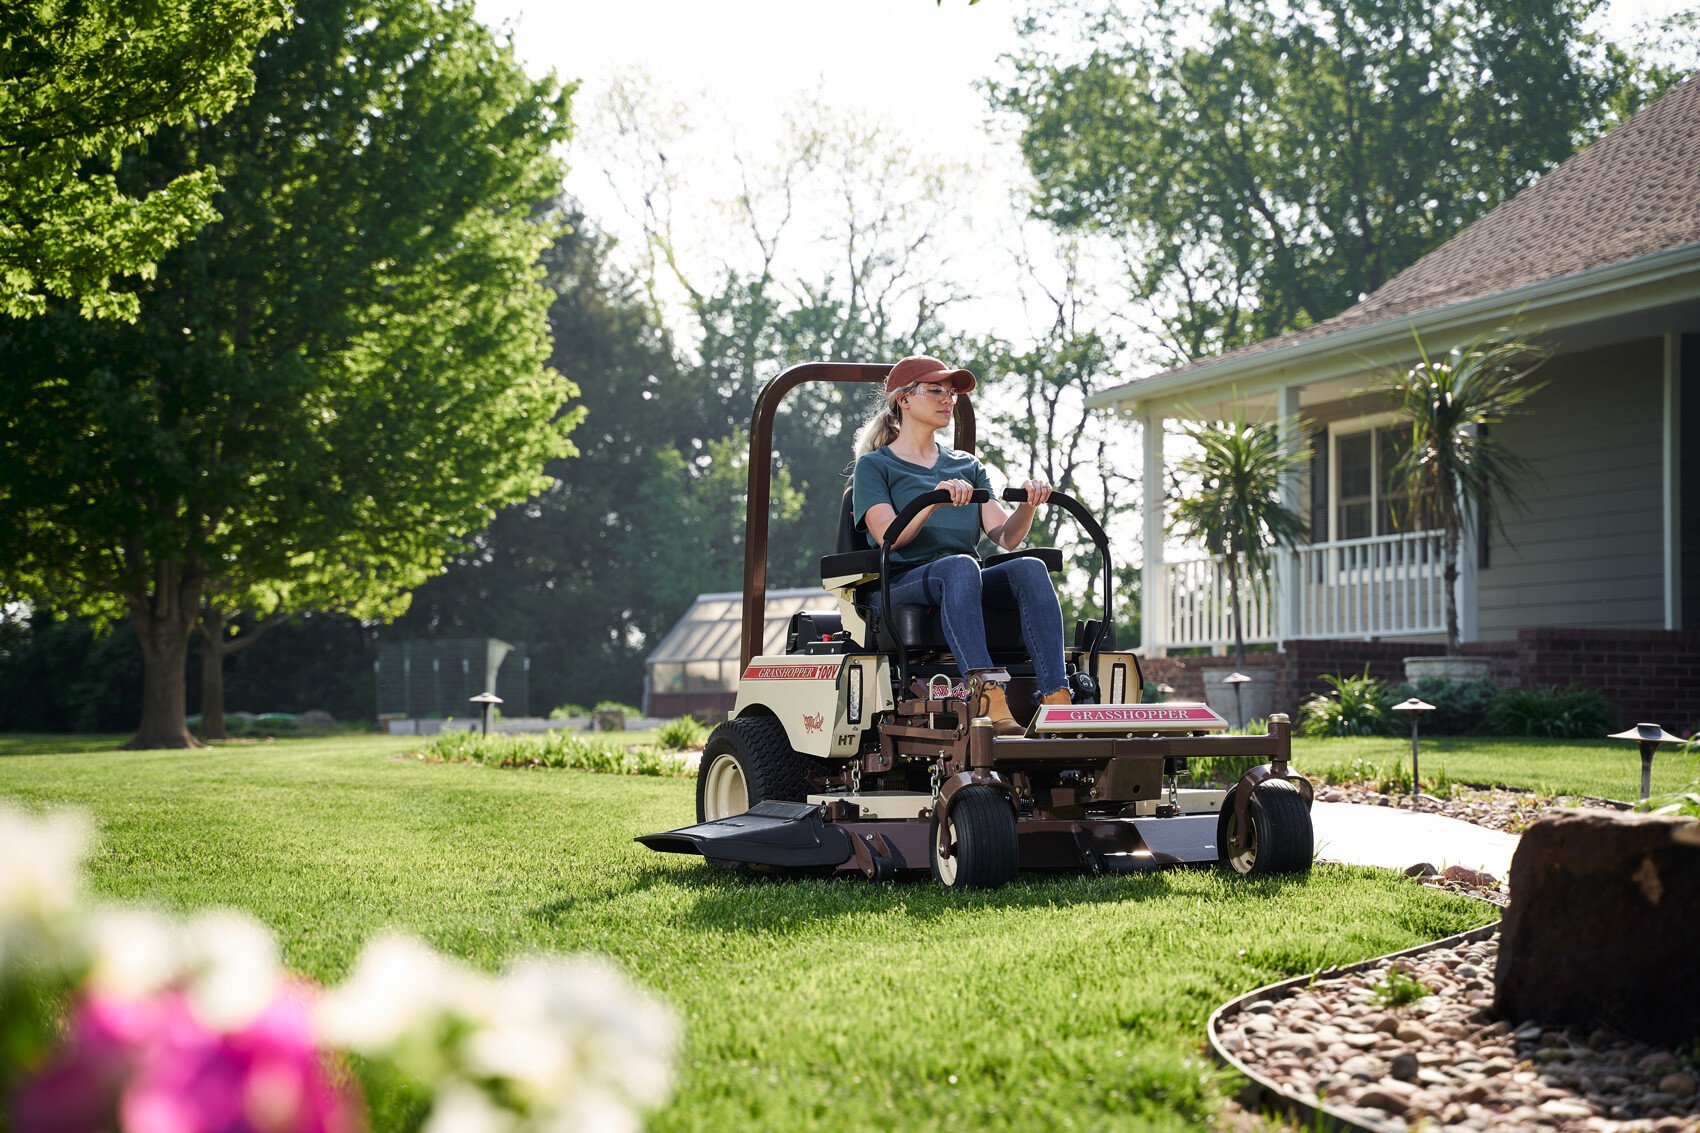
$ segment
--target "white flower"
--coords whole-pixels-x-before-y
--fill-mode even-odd
[[[82,864],[92,842],[92,828],[87,818],[79,812],[53,812],[34,814],[10,802],[0,801],[0,926],[9,921],[48,922],[75,911],[82,896]]]
[[[431,1112],[420,1133],[519,1133],[522,1127],[517,1116],[497,1104],[481,1091],[461,1081],[452,1079],[440,1086]]]
[[[438,1092],[425,1133],[622,1133],[639,1128],[639,1112],[665,1101],[671,1090],[680,1031],[674,1013],[606,962],[592,958],[528,957],[495,979],[443,956],[412,938],[390,935],[369,942],[348,979],[321,999],[316,1018],[320,1033],[328,1041],[369,1056],[382,1057]]]
[[[579,1072],[591,1083],[606,1084],[635,1104],[648,1107],[664,1101],[670,1094],[679,1035],[677,1020],[669,1008],[630,981],[615,966],[595,957],[564,958],[535,956],[519,960],[502,979],[506,1002],[529,1005],[571,1045]],[[555,1095],[563,1097],[571,1086]]]
[[[415,938],[386,933],[368,942],[347,980],[321,998],[316,1013],[318,1029],[326,1041],[363,1054],[378,1055],[390,1052],[423,1028],[440,1031],[443,1015],[473,1015],[485,998],[484,977],[444,957]]]
[[[132,1001],[145,998],[176,982],[182,973],[183,949],[180,927],[174,919],[152,910],[108,905],[93,912],[86,930],[86,947],[91,960],[89,979],[90,989],[99,995]]]
[[[181,932],[187,997],[194,1014],[209,1028],[226,1032],[237,1031],[254,1020],[278,994],[284,977],[278,945],[270,930],[247,914],[226,910],[202,913],[187,921]]]

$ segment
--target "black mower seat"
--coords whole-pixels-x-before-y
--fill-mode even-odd
[[[852,489],[847,487],[842,497],[837,554],[823,556],[820,566],[823,579],[878,572],[880,553],[854,523]],[[890,620],[906,650],[936,652],[948,649],[938,608],[926,605],[897,605]],[[988,648],[999,664],[1015,658],[1027,658],[1017,610],[983,606]],[[984,562],[987,566],[1018,557],[1038,557],[1052,574],[1062,571],[1062,555],[1058,548],[1032,548],[988,557]],[[877,583],[868,583],[858,588],[857,605],[866,609],[873,594],[877,592]]]

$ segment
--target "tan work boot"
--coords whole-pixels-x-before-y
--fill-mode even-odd
[[[1070,705],[1073,701],[1069,690],[1066,686],[1053,692],[1044,695],[1038,703],[1042,706]]]
[[[1004,686],[999,683],[988,682],[980,686],[980,703],[981,713],[992,720],[995,734],[999,736],[1019,736],[1025,734],[1025,730],[1013,717],[1008,704]]]

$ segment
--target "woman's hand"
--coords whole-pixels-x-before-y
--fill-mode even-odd
[[[1022,485],[1027,493],[1026,505],[1036,507],[1047,502],[1053,490],[1052,486],[1046,482],[1038,479],[1029,479]]]
[[[970,503],[974,487],[968,481],[960,479],[948,479],[935,484],[936,489],[947,491],[950,495],[950,505],[955,506],[962,506]]]

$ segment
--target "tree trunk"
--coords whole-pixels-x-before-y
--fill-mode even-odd
[[[226,620],[224,612],[209,606],[202,613],[200,622],[202,670],[202,723],[203,737],[208,741],[228,739],[224,721],[225,707],[223,672]]]
[[[1242,673],[1246,665],[1239,595],[1239,573],[1237,567],[1237,558],[1230,552],[1225,561],[1228,566],[1232,625],[1235,643],[1236,667]]]
[[[1443,532],[1443,555],[1444,563],[1443,582],[1445,593],[1447,648],[1448,656],[1458,656],[1460,648],[1460,636],[1457,604],[1456,584],[1459,573],[1457,563],[1460,538],[1458,533],[1449,528]]]
[[[199,747],[186,728],[186,661],[189,638],[198,611],[201,583],[199,571],[186,571],[180,563],[160,563],[155,569],[151,587],[128,595],[132,625],[137,633],[143,660],[143,697],[141,721],[136,733],[122,748],[128,750]]]

